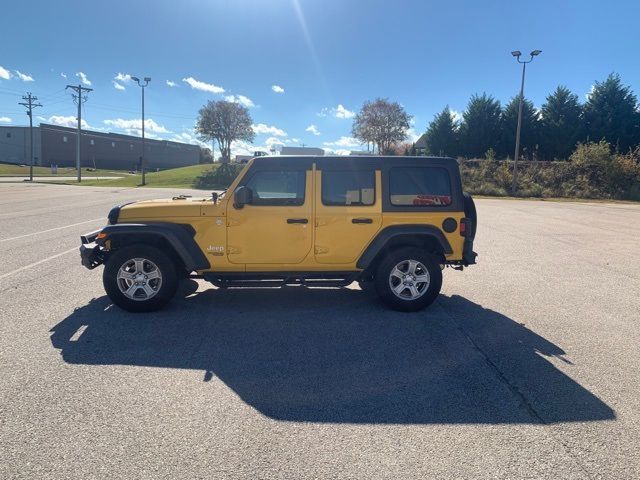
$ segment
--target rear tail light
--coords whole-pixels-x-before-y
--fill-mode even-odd
[[[459,226],[460,235],[464,237],[470,236],[469,235],[471,231],[471,219],[467,218],[463,218],[460,222],[460,228]]]

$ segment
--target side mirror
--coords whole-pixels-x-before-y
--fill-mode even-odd
[[[234,207],[237,209],[241,209],[247,204],[251,204],[253,200],[253,192],[250,188],[245,186],[241,186],[235,190],[234,195]]]

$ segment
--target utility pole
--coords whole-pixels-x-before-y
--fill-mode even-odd
[[[146,185],[145,176],[145,112],[145,89],[148,85],[151,80],[151,77],[144,77],[143,82],[137,77],[130,77],[142,88],[142,128],[141,132],[142,138],[142,145],[141,168],[141,184],[142,186]]]
[[[34,162],[33,147],[33,132],[32,109],[35,107],[39,107],[43,106],[39,103],[33,103],[38,99],[29,92],[28,91],[27,96],[22,96],[22,99],[26,102],[19,102],[19,104],[27,108],[27,115],[29,116],[30,126],[29,124],[30,130],[30,181],[33,181],[33,166]]]
[[[87,96],[82,92],[89,92],[94,90],[90,88],[84,87],[80,83],[76,86],[67,84],[66,89],[72,89],[75,93],[72,94],[72,98],[78,107],[77,122],[76,169],[77,167],[77,180],[79,184],[81,181],[81,166],[80,155],[81,147],[80,149],[81,137],[81,111],[82,103],[87,101]]]
[[[527,61],[520,60],[521,52],[519,51],[514,51],[510,53],[515,57],[517,61],[523,65],[522,70],[521,89],[520,87],[518,114],[514,159],[513,173],[512,190],[514,196],[517,192],[517,166],[519,158],[521,128],[522,118],[522,114],[524,99],[524,85],[525,81],[526,65],[532,62],[534,57],[540,54],[542,50],[535,50],[530,53],[530,59]]]

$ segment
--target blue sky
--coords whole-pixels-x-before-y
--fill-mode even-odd
[[[43,120],[65,124],[75,122],[75,107],[64,85],[79,82],[81,71],[93,88],[83,114],[90,128],[136,133],[140,120],[140,89],[127,80],[127,75],[153,77],[146,96],[147,134],[161,138],[195,141],[192,128],[199,108],[210,99],[232,98],[248,105],[258,133],[254,146],[238,144],[233,149],[238,153],[280,144],[318,146],[340,152],[358,148],[350,137],[352,115],[366,100],[381,96],[400,102],[415,119],[412,136],[422,133],[433,116],[446,105],[461,113],[472,94],[486,91],[506,103],[519,89],[520,70],[509,51],[543,50],[527,72],[526,95],[538,106],[558,84],[565,84],[583,99],[595,80],[603,80],[611,71],[620,73],[624,82],[640,94],[640,68],[637,33],[640,3],[631,1],[521,1],[298,0],[154,1],[62,2],[25,0],[4,4],[0,21],[0,124],[27,125],[28,119],[18,104],[20,94],[31,90],[44,106],[35,111]]]

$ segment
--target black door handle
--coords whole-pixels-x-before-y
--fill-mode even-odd
[[[306,224],[308,223],[308,219],[306,218],[291,218],[287,219],[287,221],[288,224]]]
[[[373,223],[373,219],[371,218],[353,218],[352,221],[352,223],[357,224],[371,224]]]

